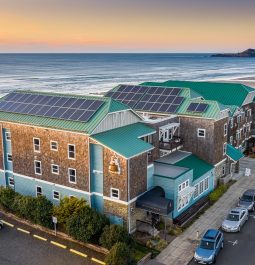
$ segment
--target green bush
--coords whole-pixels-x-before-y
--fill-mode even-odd
[[[83,209],[86,205],[86,201],[83,199],[79,199],[75,197],[65,197],[61,199],[59,205],[54,206],[53,209],[53,216],[57,217],[58,221],[58,224],[62,224],[65,226],[67,221],[72,215],[77,213]]]
[[[99,241],[102,246],[108,249],[111,249],[114,244],[118,242],[122,242],[128,244],[126,245],[130,245],[132,244],[132,240],[128,233],[126,228],[122,226],[114,224],[106,226],[105,227]]]
[[[18,196],[17,194],[14,200],[13,207],[15,210],[15,211],[20,217],[25,218],[32,221],[34,220],[34,216],[35,200],[37,199],[31,196],[23,196],[19,194]]]
[[[218,186],[214,191],[209,194],[209,199],[211,203],[214,203],[227,191],[228,187],[227,185],[223,184],[222,184]]]
[[[106,265],[131,265],[136,264],[136,263],[133,256],[133,251],[131,250],[129,246],[122,242],[118,242],[112,247],[109,253],[106,257],[105,261]]]
[[[98,243],[99,238],[102,233],[104,227],[109,224],[109,220],[103,215],[90,208],[89,206],[86,206],[78,212],[74,214],[67,220],[66,225],[66,229],[69,235],[70,235],[76,239],[86,243],[86,242],[97,243]]]
[[[39,197],[35,198],[35,205],[33,215],[33,221],[38,224],[46,227],[51,228],[53,227],[52,218],[53,203],[44,196],[37,196]]]
[[[9,188],[0,187],[0,205],[7,210],[13,210],[13,205],[15,198],[16,194],[17,195],[13,189],[8,187]]]

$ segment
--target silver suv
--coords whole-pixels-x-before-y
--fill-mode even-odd
[[[241,208],[245,208],[249,211],[254,211],[255,209],[255,189],[248,189],[250,190],[246,190],[243,194],[241,198],[239,198],[239,201],[238,206],[243,207]]]
[[[244,208],[236,208],[231,210],[222,224],[222,230],[226,231],[227,232],[240,232],[241,228],[248,219],[248,210]]]

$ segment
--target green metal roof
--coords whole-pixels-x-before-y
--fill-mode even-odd
[[[88,134],[92,133],[97,126],[108,113],[130,109],[129,107],[117,101],[110,98],[104,97],[88,96],[67,94],[51,93],[45,92],[23,91],[16,91],[16,93],[28,93],[42,95],[69,97],[85,99],[89,99],[100,100],[104,101],[104,103],[99,109],[91,118],[88,122],[83,122],[66,120],[62,119],[52,118],[45,117],[33,115],[20,114],[5,112],[0,111],[0,121],[4,121],[18,123],[23,124],[34,125],[44,127],[55,128],[65,130],[84,132],[84,133]],[[0,100],[2,100],[6,97],[4,97]]]
[[[249,92],[255,91],[254,89],[245,85],[237,83],[230,83],[208,82],[204,82],[182,81],[172,81],[170,80],[162,83],[161,82],[162,86],[191,88],[191,89],[202,96],[204,99],[211,100],[215,100],[224,105],[235,105],[240,107],[243,103]],[[160,83],[143,83],[143,85],[151,85],[158,86]]]
[[[194,181],[202,176],[214,168],[212,165],[203,160],[192,154],[188,156],[174,164],[175,165],[181,167],[183,167],[193,169],[193,181]]]
[[[237,161],[244,157],[243,153],[241,152],[237,149],[231,145],[229,144],[227,144],[227,146],[226,155],[232,159],[233,161]]]
[[[146,135],[151,134],[156,132],[154,129],[144,124],[139,122],[137,123],[118,128],[114,129],[104,132],[92,135],[91,134],[91,138],[93,139],[117,153],[126,158],[130,158],[137,155],[153,149],[152,145],[138,138]]]

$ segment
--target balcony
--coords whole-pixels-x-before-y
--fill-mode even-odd
[[[163,141],[162,139],[159,143],[159,148],[163,150],[166,150],[171,151],[176,150],[182,147],[183,145],[183,139],[181,137],[177,136],[173,136],[173,138],[168,141]]]

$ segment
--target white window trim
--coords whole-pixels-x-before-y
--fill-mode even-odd
[[[204,129],[198,128],[197,131],[197,137],[204,138],[205,138],[206,132],[206,130]],[[200,132],[204,134],[205,135],[199,135]]]
[[[197,196],[194,196],[195,194],[194,192],[193,198],[194,199],[196,199],[202,195],[208,190],[209,190],[210,186],[210,178],[209,176],[205,178],[199,182],[194,185],[195,188],[197,186],[198,187],[197,192],[198,190]],[[208,186],[209,187],[205,188],[205,183],[207,179],[208,181]],[[200,192],[201,191],[200,187],[202,183],[203,190],[204,191]]]
[[[7,152],[7,160],[8,162],[12,162],[12,160],[8,160],[10,159],[8,157],[11,156],[12,158],[12,154],[8,153]]]
[[[76,158],[76,146],[73,144],[68,144],[68,151],[67,149],[68,153],[68,159],[75,160]],[[69,146],[74,146],[74,158],[70,157],[69,156]]]
[[[227,136],[228,130],[228,124],[226,122],[224,125],[224,136]]]
[[[119,189],[113,188],[111,188],[111,192],[110,197],[113,199],[119,200],[120,194]],[[113,190],[118,192],[118,197],[112,196],[112,194]]]
[[[36,175],[42,175],[42,165],[41,161],[37,160],[34,160],[34,171]],[[39,162],[40,164],[41,173],[37,173],[36,170],[36,162]]]
[[[77,182],[77,178],[76,169],[72,168],[68,168],[68,177],[69,183],[76,184]],[[70,170],[74,170],[75,172],[75,182],[71,181],[70,180]]]
[[[36,185],[36,197],[38,197],[37,187],[38,189],[38,187],[41,188],[41,191],[42,191],[42,187],[43,186],[40,186]],[[43,192],[42,192],[41,193],[39,196],[42,196],[43,194]]]
[[[51,173],[57,175],[59,175],[59,165],[55,164],[51,164]],[[57,173],[53,171],[53,167],[56,166],[58,171]]]
[[[50,150],[54,151],[58,151],[58,142],[56,141],[50,141]],[[52,143],[56,143],[57,149],[52,149]]]
[[[225,164],[222,168],[222,175],[223,177],[226,173],[226,171]]]
[[[233,136],[230,136],[230,143],[232,146],[233,142]]]
[[[59,201],[60,199],[60,192],[55,190],[53,190],[52,193],[53,199]],[[55,191],[57,194],[58,192],[59,198],[55,198],[54,195]]]
[[[232,117],[230,120],[230,128],[232,129],[234,126],[234,119]]]
[[[5,134],[5,140],[7,141],[11,141],[11,133],[10,131],[6,131]],[[10,139],[8,139],[7,135],[9,134],[9,137]]]
[[[34,137],[33,140],[33,144],[34,152],[39,153],[41,152],[41,143],[40,138],[38,138]],[[35,146],[36,146],[34,142],[34,140],[39,140],[39,150],[35,150]]]
[[[188,179],[184,181],[178,185],[178,193],[184,190],[188,187],[189,187],[189,179]],[[182,186],[185,182],[185,188],[182,188]],[[188,182],[187,186],[186,183],[186,182]],[[180,188],[181,186],[181,190]]]
[[[204,180],[204,192],[208,190],[209,188],[209,177],[206,177]],[[205,181],[208,180],[208,186],[205,190]]]
[[[227,149],[227,144],[226,141],[223,145],[223,154],[225,157]]]
[[[8,177],[8,182],[9,186],[14,187],[15,185],[14,178],[12,177]],[[10,179],[12,179],[14,184],[10,184]]]
[[[200,196],[199,191],[199,183],[196,183],[198,184],[194,185],[196,191],[196,185],[197,187],[197,196],[195,196],[195,190],[194,193],[193,198],[195,199],[199,197]]]

